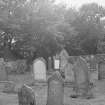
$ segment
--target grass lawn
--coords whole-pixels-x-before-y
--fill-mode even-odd
[[[69,97],[72,93],[72,88],[65,87],[64,90],[64,104],[67,105],[85,105],[85,104],[82,103],[87,103],[86,105],[94,105],[94,104],[99,105],[105,105],[105,81],[98,81],[94,84],[96,84],[96,88],[94,89],[93,90],[94,94],[95,92],[96,98],[94,99],[87,100],[83,99],[85,100],[81,99],[73,99]],[[36,98],[36,104],[39,105],[46,105],[47,97],[47,86],[33,86],[35,87],[31,87],[34,89]],[[19,87],[24,83],[28,84],[32,82],[33,80],[34,82],[34,80],[31,75],[32,74],[27,73],[26,75],[13,75],[9,76],[9,80],[14,81],[17,85],[15,86]],[[18,99],[17,94],[5,94],[1,92],[0,93],[0,105],[18,105]],[[92,104],[89,104],[90,103]]]

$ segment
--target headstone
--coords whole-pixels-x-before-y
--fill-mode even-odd
[[[6,70],[5,62],[4,62],[3,58],[0,58],[0,81],[7,81],[8,80],[8,76]]]
[[[69,55],[65,49],[64,49],[60,52],[59,56],[60,56],[61,63],[60,64],[60,70],[61,70],[65,71],[66,67],[66,66],[68,63],[68,61]]]
[[[26,85],[24,85],[19,89],[18,94],[18,99],[19,105],[36,105],[35,95],[33,89]]]
[[[39,58],[35,60],[33,64],[34,77],[35,81],[46,81],[46,63],[44,59],[43,58]]]
[[[66,77],[66,72],[68,69],[68,65],[69,67],[68,63],[69,55],[65,49],[64,49],[60,52],[59,57],[60,55],[60,70],[62,74],[64,74],[65,79]]]
[[[95,71],[90,71],[89,75],[90,77],[90,81],[91,83],[95,83],[98,79],[98,70],[93,70]]]
[[[105,79],[105,62],[100,62],[98,65],[98,79],[101,80]]]
[[[89,78],[88,67],[86,61],[81,57],[80,56],[77,60],[77,62],[75,63],[73,68],[74,72],[75,79],[74,83],[75,85],[75,89],[74,89],[76,93],[77,96],[84,97],[84,98],[88,96],[88,92],[90,95],[89,86]]]
[[[98,79],[100,80],[105,79],[105,75],[104,77],[105,73],[105,54],[97,54],[95,57],[97,61],[97,63],[98,67],[97,65],[98,73]]]
[[[64,101],[63,103],[64,97],[64,91],[63,80],[60,73],[58,72],[60,71],[55,71],[53,75],[48,79],[48,94],[47,101],[47,105],[64,105]]]
[[[65,76],[65,81],[66,83],[73,82],[74,82],[74,75],[73,66],[76,61],[77,57],[71,56],[69,57],[68,58],[68,64],[66,65]]]
[[[87,65],[88,63],[89,73],[90,78],[89,76],[90,79],[90,82],[93,83],[95,83],[96,80],[98,80],[98,68],[97,59],[95,55],[89,55],[86,57]]]
[[[73,82],[74,80],[74,74],[73,69],[72,71],[73,65],[70,63],[68,63],[66,67],[65,74],[65,82]]]
[[[86,56],[89,58],[86,59],[89,66],[89,69],[94,71],[97,70],[97,61],[95,55]]]

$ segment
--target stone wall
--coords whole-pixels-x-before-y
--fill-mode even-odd
[[[11,61],[6,63],[6,68],[9,74],[10,73],[14,73],[18,74],[25,73],[25,72],[27,68],[26,61],[24,60],[18,60],[16,61]]]

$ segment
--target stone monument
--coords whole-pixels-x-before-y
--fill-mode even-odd
[[[33,64],[33,68],[34,76],[35,81],[40,81],[38,82],[42,81],[44,82],[45,80],[46,82],[46,62],[43,58],[39,58],[35,60]]]
[[[74,73],[75,80],[74,81],[74,91],[76,92],[76,96],[79,97],[87,98],[90,97],[91,92],[90,91],[90,90],[89,81],[90,83],[89,78],[88,67],[86,62],[85,59],[81,58],[83,57],[78,57],[78,58],[75,64],[74,65],[73,69]]]
[[[47,105],[64,105],[64,101],[63,103],[64,97],[64,91],[63,80],[61,75],[59,71],[55,71],[53,75],[48,79],[48,94],[47,101]]]

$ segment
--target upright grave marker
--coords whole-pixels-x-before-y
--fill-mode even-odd
[[[65,82],[74,82],[74,74],[73,67],[76,61],[77,57],[73,56],[70,56],[68,59],[68,63],[66,67],[65,74]]]
[[[36,105],[35,95],[33,89],[30,87],[24,84],[19,90],[18,93],[18,97],[19,105]]]
[[[60,63],[61,61],[60,66],[60,71],[64,73],[66,79],[66,74],[65,73],[68,68],[68,61],[69,55],[65,49],[64,49],[60,52],[59,57],[60,55]]]
[[[88,55],[87,63],[88,61],[89,68],[90,82],[93,83],[97,80],[98,80],[98,67],[97,60],[95,56],[96,55],[90,55],[89,57]]]
[[[46,81],[46,63],[44,59],[43,58],[39,58],[35,60],[33,64],[34,77],[35,81]]]
[[[64,97],[64,91],[63,80],[60,73],[58,72],[60,71],[55,71],[53,75],[48,79],[48,92],[47,105],[64,105],[64,101],[63,103]]]
[[[98,77],[100,81],[101,80],[105,79],[105,61],[102,62],[101,61],[98,65],[98,69],[99,73]]]
[[[74,66],[73,69],[74,70],[75,82],[74,81],[75,85],[75,91],[77,96],[83,97],[85,97],[83,98],[88,97],[89,93],[88,95],[89,91],[89,80],[88,67],[86,61],[81,57],[80,56],[77,60],[77,61]]]
[[[105,79],[105,54],[97,54],[96,56],[98,67],[97,66],[98,70],[98,79],[100,80]]]
[[[65,82],[73,82],[74,80],[74,73],[72,69],[73,68],[73,64],[69,63],[68,63],[66,67],[65,74]]]

